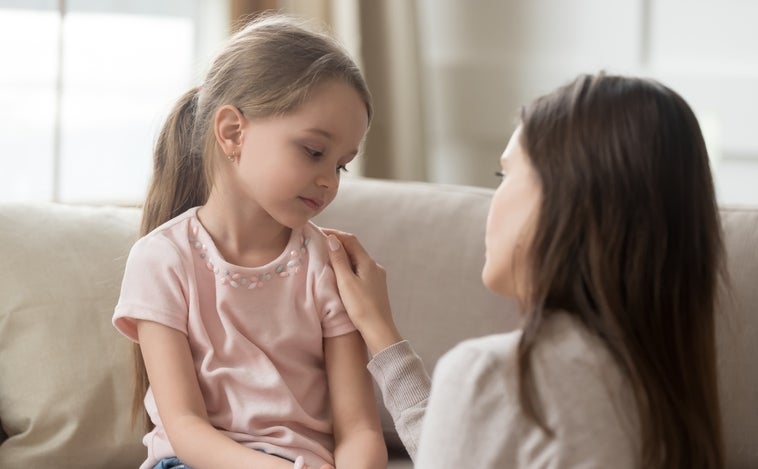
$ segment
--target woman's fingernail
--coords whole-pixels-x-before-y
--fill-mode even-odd
[[[327,238],[329,248],[333,251],[337,251],[340,247],[340,243],[338,239],[333,235],[329,235]]]

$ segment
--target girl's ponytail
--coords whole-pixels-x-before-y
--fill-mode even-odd
[[[204,204],[207,198],[208,186],[204,169],[204,160],[202,156],[202,143],[198,144],[195,136],[197,99],[200,88],[195,87],[183,95],[175,105],[163,126],[155,145],[153,161],[153,174],[143,208],[140,236],[145,235],[157,227],[192,207]],[[133,349],[135,372],[134,392],[132,406],[132,421],[135,425],[139,419],[144,417],[144,426],[149,430],[151,422],[144,409],[143,399],[150,385],[139,345],[134,343]]]
[[[197,102],[200,87],[195,87],[183,95],[175,105],[168,117],[159,135],[155,146],[153,162],[153,174],[143,209],[141,235],[145,235],[157,227],[192,207],[204,204],[208,193],[208,187],[202,154],[202,144],[195,135]]]

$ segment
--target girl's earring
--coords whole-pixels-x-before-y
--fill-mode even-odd
[[[229,162],[234,162],[236,159],[236,151],[234,151],[229,155],[227,155],[227,158]]]

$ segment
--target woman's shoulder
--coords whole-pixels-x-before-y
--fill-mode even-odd
[[[637,406],[626,376],[603,341],[584,326],[578,318],[564,313],[559,313],[550,318],[541,332],[532,357],[534,380],[548,425],[559,435],[562,457],[572,461],[571,448],[584,447],[589,448],[594,443],[602,443],[604,450],[593,450],[593,459],[616,462],[619,467],[629,467],[639,450]]]
[[[434,371],[435,379],[457,382],[463,385],[464,381],[479,386],[492,386],[499,387],[507,383],[514,383],[513,375],[517,367],[516,359],[521,332],[517,330],[512,332],[496,334],[465,340],[459,343],[447,352],[438,360]]]
[[[465,340],[457,344],[443,356],[441,360],[448,361],[454,361],[459,360],[461,356],[467,358],[474,357],[482,359],[494,361],[500,361],[507,360],[510,355],[516,351],[521,335],[519,329],[511,332],[495,334]]]
[[[547,395],[553,391],[569,393],[573,391],[606,396],[609,390],[616,390],[625,386],[624,379],[619,368],[602,342],[587,330],[579,320],[565,313],[557,313],[546,320],[530,355],[530,364],[538,387],[547,389]],[[435,379],[480,387],[501,388],[517,392],[520,378],[518,359],[522,333],[520,329],[511,332],[495,334],[462,341],[442,356],[438,361],[434,371]]]
[[[518,360],[522,332],[518,331],[466,340],[455,346],[439,360],[434,372],[432,394],[437,393],[437,400],[448,406],[452,402],[465,401],[470,415],[475,415],[479,426],[495,418],[500,425],[506,417],[513,419],[509,425],[518,429],[518,440],[531,442],[520,449],[523,461],[555,460],[560,467],[575,467],[587,461],[598,462],[591,467],[612,467],[615,460],[618,467],[628,467],[638,449],[637,427],[634,402],[622,373],[601,341],[587,330],[579,320],[565,313],[551,315],[545,322],[531,351],[530,362],[537,403],[545,422],[555,433],[555,438],[547,438],[537,424],[525,416],[520,401],[521,376]],[[597,444],[605,445],[601,451],[595,448]]]
[[[612,363],[611,355],[600,339],[589,332],[578,319],[565,313],[556,313],[546,320],[533,349],[532,366],[536,369],[544,369],[562,374],[570,367],[573,373],[582,368],[590,372],[606,367]],[[436,368],[449,369],[471,370],[473,364],[507,370],[515,370],[522,334],[520,330],[496,334],[465,340],[459,343],[441,357]]]
[[[579,319],[567,313],[560,312],[552,315],[544,323],[534,347],[532,362],[535,369],[546,369],[551,372],[560,374],[581,372],[594,373],[598,370],[606,370],[617,367],[607,347],[599,337],[589,331]]]

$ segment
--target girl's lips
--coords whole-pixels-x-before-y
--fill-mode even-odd
[[[323,200],[313,199],[304,197],[300,196],[302,197],[299,197],[302,202],[311,209],[315,211],[319,211],[324,204]]]

